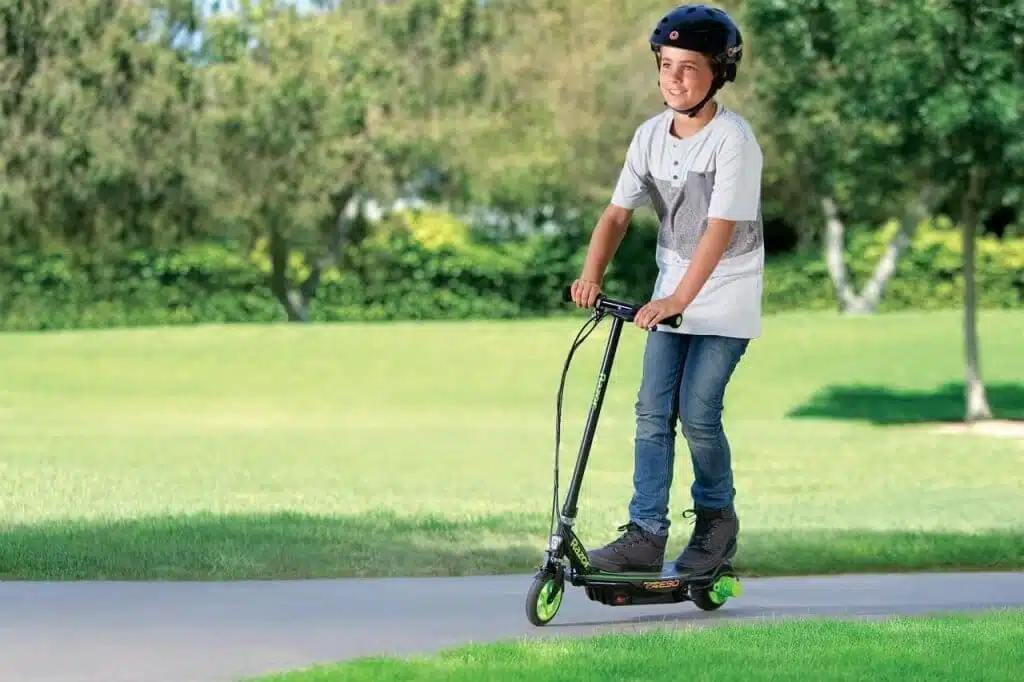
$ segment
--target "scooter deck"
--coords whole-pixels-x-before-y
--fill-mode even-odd
[[[660,571],[644,572],[640,571],[632,572],[613,572],[595,569],[583,574],[577,574],[574,578],[574,582],[583,582],[594,583],[598,582],[619,583],[630,583],[642,581],[651,581],[678,580],[683,583],[698,584],[710,582],[723,575],[734,575],[731,565],[725,564],[708,573],[696,573],[678,570],[672,562],[666,562]]]

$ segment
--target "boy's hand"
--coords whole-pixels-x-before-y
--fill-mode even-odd
[[[684,312],[685,306],[674,296],[669,296],[663,298],[651,301],[639,309],[634,317],[634,323],[640,328],[648,331],[653,330],[657,323],[666,318]]]
[[[582,278],[578,278],[573,283],[571,287],[571,293],[573,302],[580,308],[592,308],[596,303],[596,299],[600,292],[600,284],[594,281]]]

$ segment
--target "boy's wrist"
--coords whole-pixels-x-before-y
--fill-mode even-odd
[[[684,296],[678,291],[674,291],[670,296],[674,306],[678,308],[680,312],[684,311],[691,301],[685,300],[688,298]]]

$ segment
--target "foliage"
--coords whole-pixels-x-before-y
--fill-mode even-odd
[[[348,246],[342,265],[323,272],[319,299],[310,312],[313,321],[374,321],[411,319],[513,318],[566,312],[560,291],[579,271],[587,244],[577,235],[535,235],[519,241],[485,245],[466,238],[469,228],[443,212],[401,213],[376,228],[361,244]],[[258,249],[245,255],[238,245],[210,243],[169,251],[132,251],[117,261],[80,267],[58,252],[21,254],[0,277],[0,330],[20,330],[215,322],[265,322],[285,319],[268,291],[269,258]],[[962,287],[961,244],[952,221],[942,219],[924,223],[916,234],[889,287],[880,310],[939,309],[957,305]],[[825,264],[818,257],[789,255],[770,260],[766,272],[765,311],[837,308],[837,303]],[[1000,239],[990,236],[978,240],[978,282],[982,307],[1014,308],[1024,306],[1024,237]],[[606,292],[635,301],[647,297],[657,269],[650,255],[657,232],[653,222],[636,221],[609,270]],[[896,225],[892,222],[879,230],[854,232],[849,245],[848,267],[854,280],[869,277],[874,263]],[[288,262],[288,276],[297,279],[308,276],[308,265],[298,256]]]
[[[923,3],[893,3],[880,0],[747,0],[744,13],[759,34],[767,68],[756,86],[797,152],[817,168],[816,176],[809,176],[810,194],[829,202],[833,197],[859,220],[875,222],[896,212],[914,196],[929,197],[923,212],[953,212],[961,224],[966,388],[967,420],[990,418],[981,375],[976,318],[977,290],[975,240],[982,222],[1008,208],[1019,212],[1024,203],[1020,188],[1024,177],[1024,4],[1017,0],[935,0]]]
[[[297,12],[288,0],[244,0],[234,14],[203,16],[189,0],[84,0],[72,3],[0,0],[2,180],[0,190],[0,259],[39,251],[44,269],[56,263],[111,286],[148,292],[149,274],[131,286],[104,275],[177,258],[231,258],[243,265],[211,269],[227,290],[189,289],[201,299],[221,301],[209,312],[200,303],[170,304],[175,295],[153,291],[153,312],[125,312],[123,295],[47,319],[150,319],[174,310],[175,320],[248,315],[305,319],[376,317],[475,309],[462,286],[429,269],[457,262],[461,271],[504,272],[515,291],[570,278],[580,244],[610,193],[634,127],[661,109],[647,36],[665,7],[657,3],[568,0],[432,0],[319,2],[320,12]],[[752,121],[766,154],[763,200],[768,252],[810,246],[822,224],[819,193],[834,191],[847,224],[874,231],[930,182],[952,192],[941,210],[964,224],[957,191],[976,178],[978,218],[1014,222],[1022,207],[1021,11],[1007,0],[967,4],[950,0],[907,6],[812,0],[730,0],[722,4],[739,20],[748,46],[738,80],[720,98]],[[409,196],[488,217],[463,237],[432,241],[422,230],[449,230],[430,213],[413,218],[424,253],[397,234],[364,242],[368,214]],[[437,282],[442,291],[416,293],[403,303],[383,303],[360,289],[368,262],[397,267],[414,282]],[[653,272],[641,228],[623,246],[621,278],[609,284],[636,298],[645,295]],[[488,304],[511,315],[559,306],[555,284],[549,293],[505,296]],[[570,231],[562,237],[510,237],[504,227],[514,223],[529,233],[550,222]],[[232,290],[272,302],[228,304]],[[346,307],[337,298],[340,281],[354,282]],[[793,255],[779,262],[821,267],[808,257]],[[424,262],[428,272],[414,274],[411,262]]]
[[[910,309],[934,310],[958,307],[963,295],[963,246],[958,229],[947,217],[925,221],[916,231],[888,286],[879,308],[881,312]],[[839,308],[825,262],[806,256],[784,256],[775,260],[766,272],[766,293],[769,308]],[[979,304],[987,308],[1015,308],[1024,305],[1024,238],[999,238],[988,234],[978,239],[979,255],[977,282],[981,292]],[[848,244],[846,263],[853,281],[859,283],[871,277],[875,264],[899,226],[893,219],[876,231],[861,230],[852,234]]]
[[[198,160],[198,145],[193,133],[202,104],[198,77],[181,56],[156,38],[142,41],[151,24],[146,5],[126,0],[77,0],[72,4],[47,0],[0,0],[0,124],[2,181],[0,187],[0,247],[41,248],[54,244],[70,245],[81,255],[96,256],[100,251],[162,245],[203,234],[211,226],[208,218],[210,179]],[[181,9],[173,16],[184,21]]]
[[[942,188],[946,197],[939,210],[959,213],[972,168],[1001,169],[987,174],[982,220],[1006,205],[1019,211],[1024,204],[1020,190],[1024,160],[1024,41],[1024,6],[1014,0],[986,0],[972,3],[950,0],[923,3],[855,2],[851,0],[745,0],[742,18],[756,35],[755,48],[760,67],[753,91],[773,120],[772,143],[783,145],[787,164],[804,179],[804,201],[816,205],[821,196],[834,196],[850,222],[876,222],[901,211],[903,204],[929,184]]]
[[[324,270],[332,265],[351,228],[346,216],[353,201],[365,197],[388,198],[395,188],[413,179],[407,160],[418,157],[429,140],[424,113],[447,89],[420,87],[432,55],[441,53],[457,59],[444,28],[461,17],[444,14],[451,4],[423,0],[410,7],[385,8],[353,6],[311,19],[274,2],[250,3],[248,11],[220,22],[210,39],[220,60],[209,67],[206,131],[222,183],[218,206],[224,224],[247,226],[249,239],[265,238],[271,257],[270,287],[291,320],[307,319]],[[386,48],[404,45],[403,31],[411,30],[402,19],[414,20],[424,28],[440,24],[432,43],[417,35],[422,58],[412,64]],[[309,273],[298,281],[288,277],[288,262],[297,255],[305,261]]]

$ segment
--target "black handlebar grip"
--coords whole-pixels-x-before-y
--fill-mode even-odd
[[[674,315],[664,319],[659,324],[665,324],[672,328],[679,328],[682,324],[682,315],[678,313]]]
[[[659,324],[664,324],[672,328],[679,328],[682,324],[682,314],[677,314],[659,321]],[[568,285],[563,288],[562,296],[563,302],[572,302],[572,286]],[[601,299],[599,296],[599,303]]]

